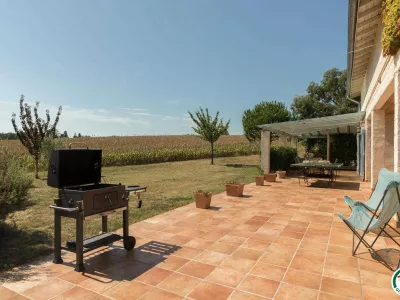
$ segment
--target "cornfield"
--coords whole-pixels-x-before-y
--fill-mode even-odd
[[[209,143],[194,135],[179,135],[175,136],[128,136],[76,138],[63,138],[58,141],[66,148],[71,142],[73,147],[80,147],[99,148],[103,150],[103,166],[116,166],[142,164],[200,159],[208,158],[210,155],[210,148]],[[238,135],[231,135],[227,136],[222,136],[215,145],[215,157],[243,156],[257,154],[261,151],[258,143],[249,143],[244,136]],[[19,157],[22,165],[31,170],[34,168],[34,163],[32,158],[28,155],[27,151],[18,140],[0,140],[0,147],[5,146],[10,149],[12,153]],[[47,163],[45,159],[41,164],[41,170],[46,169]]]

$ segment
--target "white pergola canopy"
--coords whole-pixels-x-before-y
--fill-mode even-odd
[[[331,134],[348,133],[357,133],[360,126],[360,122],[365,118],[365,112],[358,112],[356,113],[346,114],[327,117],[308,119],[302,120],[260,125],[259,127],[262,131],[261,136],[261,168],[268,173],[270,170],[270,146],[271,148],[270,133],[273,132],[282,135],[290,136],[295,139],[304,138],[327,138],[327,160],[330,161],[330,138]]]
[[[284,122],[271,124],[266,124],[258,126],[263,130],[265,130],[280,134],[286,135],[297,138],[321,138],[326,137],[327,134],[352,133],[357,133],[357,128],[360,127],[360,123],[363,119],[365,115],[365,112],[359,112],[355,113],[345,114],[326,117]]]

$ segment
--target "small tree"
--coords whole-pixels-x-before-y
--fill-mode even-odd
[[[195,132],[203,139],[209,142],[211,147],[211,164],[214,164],[214,143],[218,140],[221,135],[225,135],[229,134],[228,131],[230,120],[225,124],[223,123],[223,119],[219,120],[219,111],[213,119],[210,115],[208,109],[205,109],[205,112],[200,106],[200,109],[195,111],[194,116],[190,111],[188,112],[191,118],[197,127],[192,127]]]
[[[69,137],[67,131],[66,130],[59,136],[62,138],[68,138]]]
[[[22,129],[19,129],[16,123],[16,114],[13,112],[12,119],[12,123],[15,131],[20,141],[28,150],[28,151],[35,161],[35,178],[39,178],[38,171],[39,159],[40,159],[43,141],[46,137],[53,138],[56,134],[56,129],[62,109],[60,105],[53,125],[50,124],[50,117],[49,110],[46,110],[46,120],[41,119],[38,114],[39,102],[36,102],[35,106],[33,109],[33,118],[32,115],[32,108],[26,103],[24,103],[24,95],[21,95],[20,102],[20,120]]]
[[[256,105],[253,109],[249,109],[244,112],[242,118],[242,123],[244,132],[247,139],[252,142],[260,140],[261,136],[260,128],[259,130],[258,125],[289,121],[291,118],[291,113],[286,107],[284,103],[273,101],[270,102],[262,102]]]

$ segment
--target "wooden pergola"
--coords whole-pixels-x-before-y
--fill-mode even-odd
[[[345,114],[327,117],[308,119],[269,124],[260,125],[261,133],[261,168],[266,172],[270,172],[270,146],[271,144],[270,133],[273,132],[279,135],[282,135],[290,137],[295,140],[310,138],[327,138],[327,160],[330,160],[330,138],[332,134],[349,134],[351,133],[356,134],[360,126],[360,122],[364,119],[365,112],[358,112],[356,113]]]

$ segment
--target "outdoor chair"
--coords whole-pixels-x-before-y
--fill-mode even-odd
[[[400,245],[385,229],[387,225],[395,232],[400,235],[398,231],[389,224],[391,219],[400,209],[400,198],[399,187],[400,183],[396,181],[392,181],[387,184],[380,201],[377,203],[377,207],[381,207],[381,210],[371,210],[368,206],[363,203],[358,201],[354,203],[350,217],[348,219],[339,213],[338,215],[350,229],[353,233],[352,254],[354,256],[361,243],[366,247],[371,254],[376,256],[384,264],[390,269],[393,270],[391,266],[380,256],[378,252],[373,249],[375,243],[382,233],[384,233],[400,247]],[[371,244],[368,243],[365,238],[366,234],[372,231],[377,231],[377,235]],[[356,236],[359,240],[355,248],[354,238]],[[397,265],[396,271],[399,267],[400,263],[400,258]]]
[[[373,211],[379,209],[379,203],[380,203],[388,184],[392,181],[400,182],[400,173],[396,172],[392,172],[386,169],[387,168],[382,168],[379,173],[378,180],[368,201],[363,204],[369,209]],[[348,196],[345,196],[344,199],[347,205],[352,209],[356,203],[361,201],[354,200]]]

